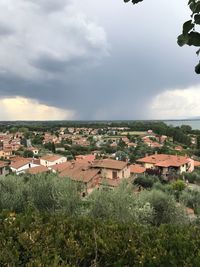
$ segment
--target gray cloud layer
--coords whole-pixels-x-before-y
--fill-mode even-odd
[[[179,0],[175,3],[163,0],[162,6],[159,0],[150,3],[146,1],[139,7],[126,6],[121,0],[102,1],[94,0],[87,0],[83,2],[70,0],[17,0],[2,0],[0,4],[1,21],[0,34],[1,41],[0,46],[0,97],[22,96],[39,100],[42,103],[58,107],[75,110],[77,115],[77,119],[133,119],[148,118],[150,103],[157,94],[165,90],[190,86],[199,82],[193,71],[196,60],[193,49],[179,48],[176,43],[176,37],[181,29],[182,22],[187,19],[186,5]]]

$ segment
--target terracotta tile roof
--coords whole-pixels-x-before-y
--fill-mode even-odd
[[[198,161],[194,161],[194,167],[200,167],[200,162]]]
[[[146,171],[146,170],[147,169],[142,166],[138,164],[132,164],[134,165],[130,165],[130,173],[137,173],[135,174],[144,173]]]
[[[167,167],[171,166],[178,167],[185,164],[189,162],[189,158],[184,156],[171,155],[163,154],[153,154],[155,155],[148,156],[137,160],[137,162],[144,163],[150,163],[155,165],[156,166],[163,167]]]
[[[83,161],[93,162],[95,160],[96,156],[92,154],[88,154],[90,155],[80,155],[76,156],[76,161],[80,161],[85,160]]]
[[[109,159],[101,159],[103,160],[98,160],[94,161],[94,164],[93,162],[92,167],[98,168],[113,169],[120,170],[124,169],[127,165],[127,162],[115,160]]]
[[[62,171],[59,175],[61,177],[68,177],[72,179],[73,180],[82,182],[86,182],[86,183],[93,179],[93,178],[97,177],[100,171],[101,170],[97,169],[90,168],[90,165],[88,164],[77,163],[79,162],[75,163],[72,163],[69,167]]]
[[[10,159],[12,164],[12,162],[14,162],[22,160],[26,159],[25,158],[21,156],[17,155],[13,155]]]
[[[14,162],[10,164],[10,168],[11,167],[15,169],[20,169],[18,168],[22,167],[27,164],[31,163],[31,161],[27,159],[21,159],[23,160],[19,160]]]
[[[36,167],[30,168],[26,171],[26,172],[30,174],[36,174],[48,172],[50,170],[46,167],[41,165]]]
[[[61,172],[70,167],[72,163],[70,162],[63,162],[65,163],[56,164],[50,167],[51,169],[55,170],[55,171],[60,173]]]
[[[41,159],[46,161],[53,162],[57,160],[58,160],[64,156],[52,155],[46,155],[42,157],[41,158]]]
[[[2,161],[0,161],[0,168],[2,168],[8,166],[8,162]]]

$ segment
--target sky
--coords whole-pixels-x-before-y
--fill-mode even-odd
[[[195,74],[194,67],[198,61],[194,47],[178,47],[176,40],[181,31],[183,22],[190,19],[190,13],[185,0],[145,0],[138,5],[126,4],[121,0],[0,0],[0,120],[85,120],[176,119],[196,117],[200,116],[200,87],[199,76]]]

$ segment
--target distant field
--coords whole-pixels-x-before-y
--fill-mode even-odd
[[[147,133],[145,131],[141,132],[143,131],[131,131],[129,132],[122,132],[121,135],[129,135],[127,134],[132,135],[143,135]]]

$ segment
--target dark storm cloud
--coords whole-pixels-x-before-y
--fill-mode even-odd
[[[157,11],[159,0],[155,0],[153,4],[145,1],[143,5],[134,9],[114,0],[109,1],[87,0],[83,3],[75,0],[71,2],[77,2],[77,6],[63,13],[63,9],[70,2],[63,0],[57,1],[37,0],[32,2],[48,14],[35,14],[31,6],[28,9],[28,15],[23,13],[23,22],[16,20],[16,24],[20,30],[13,38],[13,43],[7,43],[6,48],[0,46],[0,60],[2,57],[1,50],[8,54],[12,54],[13,61],[8,62],[6,58],[0,62],[0,97],[21,96],[36,99],[41,103],[65,109],[76,110],[78,119],[138,119],[149,118],[151,101],[161,92],[178,88],[182,88],[199,83],[199,79],[194,73],[193,69],[196,62],[194,49],[179,48],[176,43],[176,38],[180,31],[182,22],[187,19],[187,13],[180,16],[177,10],[184,11],[185,7],[179,0],[175,3],[164,0]],[[89,14],[90,17],[97,16],[98,23],[87,19],[83,13]],[[20,27],[27,23],[27,27],[23,33]],[[58,13],[49,16],[50,10]],[[79,7],[85,12],[79,14]],[[107,42],[103,29],[107,32]],[[13,4],[15,0],[7,0]],[[32,24],[33,17],[36,21]],[[110,44],[110,49],[108,46],[108,40]]]
[[[38,7],[39,7],[45,11],[48,12],[54,12],[64,8],[65,6],[71,2],[71,0],[55,0],[57,1],[53,0],[28,0],[28,1],[33,3],[34,5],[38,5]]]
[[[67,62],[59,59],[53,58],[46,56],[40,56],[40,58],[36,60],[32,61],[32,65],[37,68],[47,71],[52,72],[64,72],[66,70]]]

